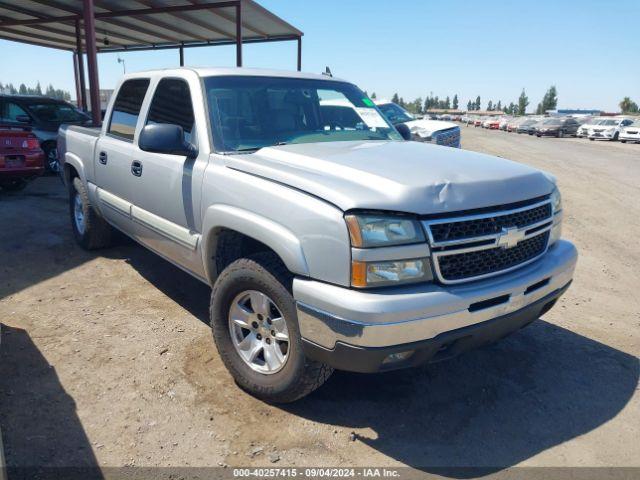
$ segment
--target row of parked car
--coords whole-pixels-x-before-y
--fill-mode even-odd
[[[587,116],[574,117],[570,116],[523,116],[519,117],[505,116],[483,117],[469,115],[458,118],[461,122],[469,126],[533,135],[538,137],[551,136],[561,138],[565,136],[573,136],[581,138],[587,138],[593,141],[598,140],[619,141],[623,143],[640,142],[640,118],[624,116],[591,117]]]

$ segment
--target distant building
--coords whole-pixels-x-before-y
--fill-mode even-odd
[[[114,91],[113,89],[100,89],[100,106],[101,110],[105,110],[107,106]],[[86,95],[87,101],[88,103],[90,98],[90,94],[89,90],[86,90]],[[77,106],[77,100],[75,103],[76,103]]]
[[[572,109],[557,109],[555,110],[547,110],[546,112],[548,115],[555,116],[571,115],[572,116],[598,116],[604,113],[600,110]]]

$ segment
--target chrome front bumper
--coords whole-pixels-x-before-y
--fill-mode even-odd
[[[354,290],[297,277],[293,284],[293,291],[297,304],[297,311],[301,334],[304,340],[328,349],[335,348],[336,342],[363,347],[384,347],[420,341],[433,338],[443,333],[487,321],[522,309],[568,284],[572,279],[577,259],[577,250],[569,241],[560,240],[539,260],[509,273],[485,280],[450,286],[427,284],[375,291]]]

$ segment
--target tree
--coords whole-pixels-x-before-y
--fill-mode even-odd
[[[392,102],[398,104],[400,103],[400,101],[399,97],[397,93],[394,93],[393,97],[392,98]]]
[[[542,101],[537,108],[536,113],[541,114],[545,113],[549,110],[555,110],[557,107],[557,91],[555,86],[551,86],[547,91],[544,96]]]
[[[494,107],[493,109],[493,103],[490,99],[487,106],[487,111],[493,111]]]
[[[475,104],[475,110],[480,110],[481,106],[481,98],[479,95],[476,97]]]
[[[451,109],[451,101],[449,96],[447,96],[445,101],[444,108],[448,110],[449,109]]]
[[[35,90],[34,94],[35,93],[37,95],[42,95],[42,91],[41,86],[39,81],[38,80]]]
[[[452,108],[455,110],[457,110],[459,106],[459,103],[458,96],[456,93],[453,98]]]
[[[23,82],[19,87],[19,94],[22,95],[26,95],[28,92],[26,85]]]
[[[498,111],[502,111],[503,107],[502,106],[501,100],[500,102],[500,99],[496,105],[495,109]]]
[[[518,100],[517,113],[519,115],[525,115],[526,113],[526,109],[529,104],[529,100],[525,93],[524,87],[523,89],[520,96]]]
[[[370,98],[372,99],[376,99],[377,97],[375,92],[372,92],[372,94]]]
[[[622,101],[619,104],[622,113],[638,113],[639,109],[638,105],[628,97],[624,97]]]
[[[467,104],[467,111],[473,111],[474,109],[474,103],[473,105],[470,99]]]

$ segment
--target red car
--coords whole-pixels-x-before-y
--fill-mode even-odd
[[[487,128],[490,129],[499,129],[500,124],[500,120],[499,119],[495,119],[488,122],[487,123]]]
[[[28,182],[43,173],[45,156],[36,137],[31,131],[29,127],[11,125],[0,125],[0,189],[16,191],[24,188]]]

